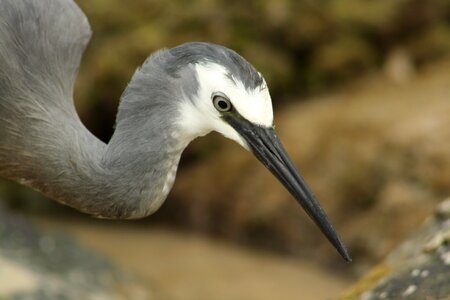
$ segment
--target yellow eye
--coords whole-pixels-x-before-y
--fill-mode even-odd
[[[230,101],[225,95],[221,94],[217,94],[213,95],[213,104],[216,109],[220,112],[227,112],[231,111],[232,107],[232,105]]]

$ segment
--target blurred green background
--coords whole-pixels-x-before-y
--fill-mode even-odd
[[[269,85],[276,109],[280,109],[284,101],[298,101],[306,96],[326,91],[333,87],[383,67],[389,56],[397,49],[403,51],[414,66],[420,66],[450,51],[450,3],[445,0],[422,1],[418,0],[391,1],[387,0],[373,1],[368,0],[320,1],[267,0],[259,1],[227,1],[223,0],[169,1],[137,0],[129,3],[117,0],[77,1],[89,18],[95,35],[85,55],[77,89],[77,104],[89,127],[106,142],[111,134],[117,101],[135,69],[140,66],[149,54],[160,48],[169,48],[188,41],[206,41],[224,45],[237,51],[253,64],[264,76]]]
[[[76,106],[83,121],[93,133],[107,143],[112,133],[118,101],[134,71],[152,51],[191,41],[206,41],[224,45],[239,52],[263,74],[270,88],[275,111],[275,124],[288,150],[328,212],[356,260],[351,266],[345,266],[290,196],[248,153],[216,134],[196,141],[184,153],[175,187],[162,209],[153,216],[132,225],[137,231],[162,226],[175,231],[205,233],[209,236],[293,257],[311,259],[317,266],[335,274],[336,278],[358,276],[381,259],[427,217],[437,203],[449,195],[450,189],[450,54],[450,2],[446,0],[378,0],[323,0],[319,1],[293,0],[231,1],[218,0],[174,1],[149,0],[77,0],[89,19],[93,30],[93,38],[84,56],[75,92]],[[1,181],[0,196],[10,207],[45,220],[70,217],[76,222],[89,219],[15,184]],[[106,222],[88,221],[93,226],[100,226],[103,236]],[[97,248],[107,251],[112,247],[106,240]],[[58,224],[78,232],[77,226]],[[135,242],[144,237],[137,234]]]

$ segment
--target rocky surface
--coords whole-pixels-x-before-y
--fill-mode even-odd
[[[407,240],[388,256],[384,263],[378,266],[367,276],[342,296],[339,300],[379,300],[383,299],[428,300],[446,300],[450,298],[450,198],[440,204],[433,217],[411,237]]]
[[[79,244],[67,236],[63,235],[44,234],[35,229],[33,225],[16,215],[0,210],[0,300],[48,300],[59,299],[76,300],[80,299],[95,300],[150,299],[148,293],[138,282],[105,259]]]
[[[263,251],[256,251],[247,247],[240,247],[227,242],[186,231],[177,231],[159,226],[136,226],[135,222],[117,222],[87,218],[56,218],[42,217],[34,220],[45,230],[56,228],[68,232],[86,245],[112,259],[117,263],[150,284],[153,298],[164,300],[248,300],[298,299],[301,294],[301,300],[332,300],[355,280],[323,268],[318,264],[306,259],[300,259]]]

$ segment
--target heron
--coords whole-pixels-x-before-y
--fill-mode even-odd
[[[0,0],[0,176],[32,188],[57,201],[80,211],[100,218],[121,219],[135,219],[151,215],[162,205],[173,185],[181,154],[191,141],[210,132],[215,131],[236,142],[255,155],[289,191],[345,260],[351,259],[339,236],[313,193],[297,170],[274,130],[272,102],[265,79],[252,65],[235,51],[219,45],[203,42],[189,42],[172,48],[159,50],[149,56],[132,77],[121,97],[116,118],[115,130],[107,145],[95,137],[82,123],[75,109],[73,97],[74,85],[83,53],[91,37],[91,29],[87,18],[73,0]]]

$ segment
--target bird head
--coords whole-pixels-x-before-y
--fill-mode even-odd
[[[215,130],[228,138],[235,141],[254,154],[259,161],[272,172],[294,197],[346,261],[351,259],[337,233],[313,193],[295,167],[276,134],[273,123],[273,113],[271,99],[265,80],[259,72],[249,63],[235,52],[221,46],[203,43],[189,43],[170,50],[174,57],[184,61],[190,68],[189,78],[195,79],[196,87],[182,102],[179,110],[181,127],[185,129],[185,136],[190,140]]]
[[[273,113],[271,99],[267,86],[263,78],[259,73],[255,73],[257,84],[253,83],[253,86],[246,86],[243,81],[224,66],[215,62],[200,62],[194,65],[194,70],[198,83],[197,93],[193,95],[191,101],[184,102],[184,105],[181,110],[182,114],[182,119],[186,126],[193,134],[198,136],[206,134],[212,131],[218,132],[230,139],[235,141],[248,150],[251,150],[250,146],[238,128],[235,128],[233,121],[241,120],[245,120],[254,125],[266,128],[273,128]]]

